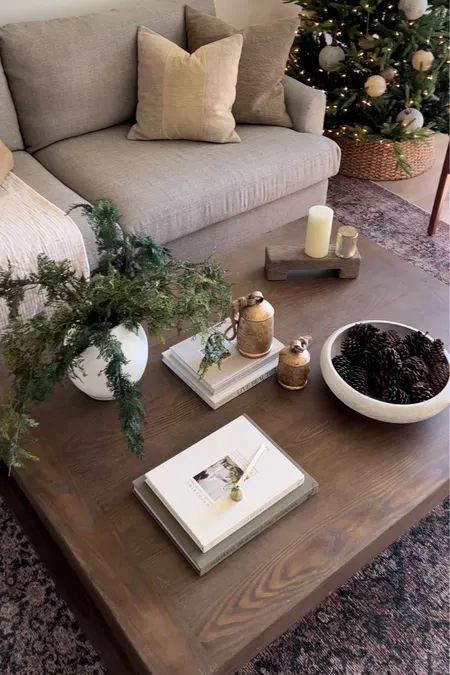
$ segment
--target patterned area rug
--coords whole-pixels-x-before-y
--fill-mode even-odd
[[[345,585],[326,599],[323,604],[297,624],[240,671],[240,675],[448,675],[448,536],[449,502],[447,501],[395,543],[366,568],[357,574]]]
[[[328,204],[334,208],[337,220],[346,225],[353,225],[361,232],[386,248],[444,282],[450,283],[450,259],[449,255],[450,245],[449,225],[442,222],[433,238],[427,235],[429,214],[385,189],[370,182],[338,176],[330,181]]]
[[[449,571],[448,500],[412,529],[305,618],[300,621],[238,673],[238,675],[447,675],[449,642],[448,605]],[[95,650],[83,634],[73,614],[59,595],[51,578],[4,501],[0,497],[0,674],[5,675],[102,675],[107,671]],[[448,226],[442,225],[436,236],[430,239],[426,234],[428,214],[387,191],[370,183],[337,177],[330,183],[329,202],[341,222],[354,225],[363,233],[444,282],[449,278],[448,252],[449,248]]]
[[[59,595],[45,566],[38,558],[35,551],[17,521],[8,508],[4,500],[0,496],[0,674],[8,675],[102,675],[106,672],[96,652],[82,632],[73,614]]]

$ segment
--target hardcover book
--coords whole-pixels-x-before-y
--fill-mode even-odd
[[[202,379],[198,373],[203,354],[203,345],[201,336],[197,335],[179,343],[163,353],[162,358],[163,362],[212,408],[216,409],[272,375],[276,372],[279,351],[285,346],[279,341],[274,338],[271,350],[266,356],[258,359],[245,358],[238,352],[235,340],[228,343],[228,354],[223,361],[220,367],[211,367]],[[227,323],[215,328],[222,331],[226,329]]]
[[[173,542],[200,576],[205,574],[248,542],[312,496],[318,492],[318,483],[302,469],[305,479],[304,483],[270,508],[263,512],[206,553],[202,553],[187,533],[165,507],[153,491],[146,484],[144,475],[133,481],[133,490],[135,495]]]
[[[301,469],[244,414],[144,475],[145,482],[196,544],[202,553],[206,553],[305,483],[305,476]],[[243,475],[255,455],[263,447],[258,461],[243,484],[244,498],[238,503],[231,498],[231,489]]]
[[[210,394],[202,385],[201,380],[192,377],[187,370],[180,366],[179,362],[174,359],[169,351],[163,353],[162,358],[163,362],[203,400],[213,409],[215,410],[271,376],[276,372],[277,366],[277,357],[269,363],[266,363],[237,382],[216,394]]]
[[[209,393],[213,395],[231,387],[235,383],[242,379],[247,377],[253,372],[262,368],[262,366],[277,359],[279,351],[285,346],[274,337],[270,352],[265,356],[258,359],[252,359],[242,356],[237,349],[236,340],[228,341],[227,345],[228,353],[223,360],[220,367],[211,367],[201,379],[198,372],[203,356],[203,343],[200,334],[192,338],[188,338],[170,348],[170,354],[175,362],[187,372],[191,377],[199,382]],[[224,333],[229,325],[225,323],[214,328],[220,332]]]

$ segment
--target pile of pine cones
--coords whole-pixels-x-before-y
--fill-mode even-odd
[[[357,391],[376,399],[395,404],[407,404],[425,401],[437,395],[447,384],[450,374],[449,365],[445,355],[443,342],[439,339],[431,340],[426,334],[416,331],[408,334],[403,338],[394,330],[383,332],[371,324],[356,324],[349,331],[342,344],[342,353],[332,359],[334,367],[340,376]]]

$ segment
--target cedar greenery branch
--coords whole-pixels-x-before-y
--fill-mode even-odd
[[[11,390],[8,401],[3,405],[0,421],[0,458],[9,468],[22,466],[24,459],[36,459],[25,446],[30,431],[36,426],[30,407],[48,398],[55,386],[82,363],[82,352],[90,346],[96,346],[106,363],[105,374],[109,387],[114,394],[120,425],[131,451],[141,458],[144,450],[141,427],[145,414],[142,398],[138,387],[123,371],[126,361],[119,341],[111,335],[111,329],[120,324],[134,332],[142,322],[150,336],[161,338],[166,331],[190,329],[195,333],[204,333],[208,352],[214,353],[211,363],[220,363],[217,345],[210,348],[206,337],[211,321],[223,321],[229,314],[231,301],[229,286],[220,267],[210,259],[197,263],[185,262],[174,259],[166,248],[156,244],[149,236],[127,234],[119,226],[120,219],[117,207],[109,200],[100,200],[92,204],[77,205],[87,217],[94,232],[99,255],[99,266],[88,280],[77,275],[68,261],[56,262],[43,255],[38,256],[37,271],[18,279],[10,266],[0,271],[0,298],[7,302],[8,324],[0,336],[0,351],[11,377]],[[31,288],[42,294],[45,309],[30,318],[24,318],[20,311],[25,295]],[[204,373],[210,363],[203,364]]]
[[[449,12],[447,0],[435,0],[428,7],[425,0],[349,0],[323,3],[319,0],[284,0],[300,6],[300,26],[294,41],[286,69],[288,74],[306,84],[327,91],[326,130],[331,137],[344,136],[359,144],[367,140],[390,141],[397,158],[397,165],[409,174],[409,168],[399,145],[401,141],[425,142],[434,130],[449,133],[449,93],[448,80],[450,59],[448,29]]]

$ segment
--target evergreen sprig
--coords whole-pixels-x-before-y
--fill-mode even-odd
[[[203,353],[203,357],[199,369],[199,374],[202,379],[210,367],[217,366],[220,368],[222,362],[228,353],[229,346],[229,342],[225,334],[217,330],[215,330],[210,334],[205,342]]]
[[[89,346],[95,346],[106,363],[105,375],[117,405],[119,421],[130,449],[141,458],[144,452],[141,426],[145,413],[139,389],[124,372],[126,361],[120,342],[110,333],[117,324],[135,332],[142,322],[151,336],[160,337],[168,330],[190,328],[195,332],[205,333],[212,322],[223,321],[230,311],[230,290],[220,267],[210,259],[197,263],[180,261],[173,258],[166,247],[158,245],[149,236],[128,234],[120,228],[118,208],[109,200],[100,200],[92,204],[76,205],[88,219],[94,232],[99,255],[99,265],[89,279],[78,276],[68,261],[55,262],[43,255],[38,256],[36,271],[19,278],[14,275],[11,265],[0,271],[0,299],[5,299],[8,310],[8,324],[0,335],[0,350],[11,378],[12,386],[9,400],[4,404],[0,424],[0,458],[10,467],[18,467],[33,455],[25,448],[24,439],[36,423],[30,415],[31,405],[47,399],[55,387],[82,362],[82,353]],[[20,311],[26,294],[31,291],[40,293],[44,309],[28,319]]]

